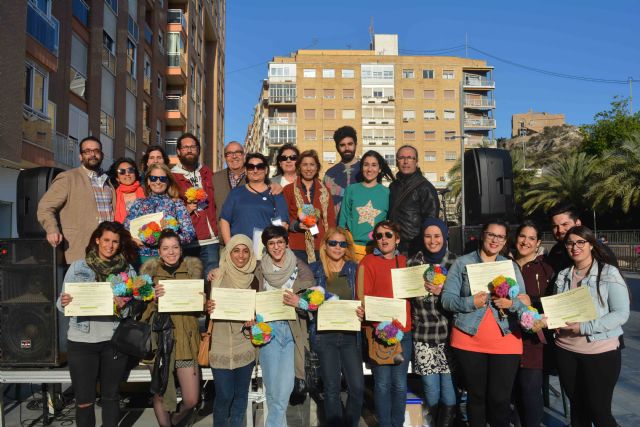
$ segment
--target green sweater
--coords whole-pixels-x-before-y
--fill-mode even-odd
[[[350,230],[356,244],[361,245],[366,245],[371,239],[369,235],[376,223],[386,219],[389,208],[389,189],[380,183],[370,188],[366,187],[361,183],[355,183],[347,187],[343,199],[338,222],[339,226]]]

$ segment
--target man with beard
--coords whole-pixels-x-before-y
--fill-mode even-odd
[[[181,195],[184,200],[197,236],[197,242],[186,248],[185,254],[199,257],[202,262],[206,272],[218,267],[219,261],[219,244],[216,208],[214,190],[211,170],[205,165],[199,164],[200,143],[196,136],[190,133],[185,133],[177,139],[177,154],[179,162],[172,170],[173,175],[180,188]],[[207,195],[206,200],[201,202],[189,201],[185,200],[185,192],[192,187],[198,189],[203,189]]]
[[[224,154],[227,168],[216,172],[213,176],[213,185],[216,190],[215,201],[216,209],[218,213],[218,218],[225,200],[231,190],[239,186],[246,184],[245,161],[245,154],[243,146],[238,141],[230,141],[224,148]]]
[[[323,182],[328,188],[332,196],[337,218],[339,214],[340,207],[346,187],[351,184],[358,182],[356,178],[360,169],[360,165],[358,160],[355,155],[357,146],[357,134],[355,129],[350,126],[344,126],[335,131],[333,137],[335,143],[336,149],[341,157],[341,161],[326,171]]]
[[[66,263],[70,264],[74,261],[85,257],[85,249],[92,233],[100,222],[114,220],[115,193],[109,182],[108,175],[102,171],[101,164],[103,159],[102,144],[95,136],[89,136],[80,141],[79,145],[81,166],[77,168],[58,174],[52,182],[50,187],[38,204],[37,216],[38,220],[46,232],[48,242],[54,247],[63,243]]]
[[[414,255],[421,247],[423,239],[421,229],[423,222],[428,218],[438,218],[440,206],[439,201],[435,187],[424,177],[418,166],[418,152],[416,148],[410,145],[404,145],[396,152],[396,163],[399,170],[396,175],[396,180],[390,184],[389,220],[400,225],[401,229],[400,235],[401,239],[399,246],[400,252],[410,257]]]

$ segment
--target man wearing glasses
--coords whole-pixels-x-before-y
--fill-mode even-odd
[[[398,248],[400,252],[410,257],[420,250],[422,243],[421,225],[428,218],[438,218],[440,206],[435,187],[424,177],[418,165],[418,152],[416,148],[410,145],[404,145],[397,150],[396,157],[396,162],[398,169],[395,181],[390,184],[389,220],[401,226],[400,236],[401,240]]]
[[[240,185],[246,184],[245,157],[244,147],[238,141],[231,141],[224,147],[224,155],[227,166],[228,167],[213,174],[213,185],[215,189],[215,203],[218,214],[218,220],[223,205],[230,191]]]
[[[199,163],[200,152],[200,143],[197,137],[190,133],[184,133],[177,140],[177,155],[179,163],[172,168],[172,173],[178,185],[196,233],[197,241],[186,248],[186,254],[199,257],[206,272],[218,267],[219,261],[219,235],[217,219],[214,188],[212,178],[214,173],[205,165]],[[206,200],[198,201],[185,199],[185,192],[191,188],[202,189],[206,192]]]
[[[70,264],[74,261],[85,257],[85,249],[92,233],[100,222],[114,220],[115,193],[108,179],[108,175],[102,171],[101,164],[103,159],[102,144],[95,136],[89,136],[80,141],[79,148],[81,166],[61,173],[53,180],[50,187],[38,204],[37,216],[38,220],[46,232],[48,242],[54,247],[62,243],[66,262]]]

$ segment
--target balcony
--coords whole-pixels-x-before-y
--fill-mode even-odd
[[[365,146],[380,146],[395,145],[395,136],[363,136],[362,139]]]
[[[165,99],[165,111],[166,124],[170,126],[184,126],[186,123],[186,110],[187,112],[186,103],[186,96],[167,95]]]
[[[147,44],[151,46],[152,45],[153,37],[153,32],[146,22],[144,25],[144,38]]]
[[[149,95],[151,95],[151,81],[150,77],[146,76],[145,76],[143,80],[143,88],[145,92]]]
[[[52,150],[52,137],[51,122],[50,118],[24,105],[23,112],[22,139],[31,143],[48,150]]]
[[[165,141],[165,150],[168,156],[176,156],[177,150],[177,139],[168,139],[166,140]]]
[[[56,18],[47,16],[31,3],[27,3],[27,21],[26,32],[30,35],[47,49],[55,56],[58,57],[59,39],[59,23]]]
[[[272,105],[293,104],[297,103],[296,102],[296,96],[286,96],[276,95],[272,96],[270,95],[269,97],[264,99],[267,100],[268,98],[268,103]]]
[[[394,96],[362,96],[362,103],[365,104],[384,104],[393,103],[395,100]]]
[[[148,126],[144,126],[143,129],[143,131],[142,140],[144,144],[148,145],[150,144],[150,140],[151,130]]]
[[[102,65],[106,68],[113,74],[115,75],[116,71],[116,58],[115,56],[110,50],[103,46],[102,53]]]
[[[464,118],[464,129],[496,129],[496,123],[495,119],[485,118]]]
[[[463,81],[463,88],[468,89],[485,89],[489,90],[495,88],[495,81],[486,78],[478,75],[465,73]]]
[[[86,27],[88,27],[89,13],[89,6],[82,0],[73,0],[72,5],[72,12],[74,17]]]
[[[78,141],[75,139],[59,133],[53,134],[53,144],[54,160],[58,163],[60,163],[70,168],[79,166],[78,145]]]
[[[126,81],[126,86],[127,88],[132,94],[137,95],[137,80],[134,78],[135,77],[127,72]]]
[[[278,137],[274,137],[269,136],[265,137],[266,144],[270,147],[276,147],[281,146],[285,144],[296,144],[296,139],[294,136]]]
[[[363,117],[362,120],[362,124],[366,126],[367,125],[393,126],[395,123],[395,118],[391,118],[371,117]]]
[[[177,53],[169,53],[167,56],[167,64],[166,76],[168,84],[173,85],[184,85],[187,81],[187,58],[186,53],[182,52]]]
[[[466,97],[464,101],[464,108],[477,109],[495,109],[495,100],[486,98],[472,98]]]
[[[284,116],[280,117],[269,117],[268,120],[270,126],[277,125],[295,125],[296,123],[296,116]]]
[[[168,9],[167,12],[167,32],[179,32],[181,31],[186,34],[187,30],[187,23],[185,18],[184,13],[181,9]]]

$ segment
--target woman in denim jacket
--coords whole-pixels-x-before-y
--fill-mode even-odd
[[[581,427],[616,427],[617,423],[611,413],[611,406],[613,391],[621,369],[620,337],[623,333],[622,326],[629,318],[630,302],[628,288],[618,269],[609,263],[607,258],[597,243],[593,232],[585,226],[576,226],[569,230],[563,240],[574,265],[559,272],[555,285],[555,289],[557,294],[582,286],[588,287],[596,309],[597,318],[592,321],[567,323],[567,326],[558,329],[555,336],[556,352],[560,382],[571,402],[571,425]]]
[[[444,309],[454,312],[454,326],[451,332],[451,342],[468,395],[467,409],[470,427],[485,427],[488,421],[492,427],[509,427],[509,422],[511,393],[523,349],[518,322],[518,315],[530,302],[525,294],[524,282],[519,269],[514,263],[515,278],[519,287],[519,297],[512,300],[508,298],[490,298],[486,291],[471,295],[466,266],[472,264],[507,260],[499,254],[503,249],[507,240],[508,232],[507,225],[498,221],[493,221],[483,225],[480,250],[460,257],[451,267],[440,298]]]
[[[104,427],[117,427],[119,420],[119,384],[126,370],[127,356],[116,351],[111,342],[112,335],[119,323],[119,317],[113,316],[71,317],[68,332],[68,364],[76,403],[75,420],[78,427],[95,427],[95,417],[94,406],[96,395],[96,383],[100,381],[102,414],[102,422]],[[73,296],[65,292],[66,283],[104,282],[109,274],[118,274],[124,272],[130,276],[135,273],[131,265],[137,258],[137,250],[128,231],[120,223],[107,221],[100,224],[90,237],[85,258],[73,262],[65,275],[63,289],[57,301],[57,309],[64,313],[64,308],[73,300]],[[123,299],[114,296],[114,301],[121,309],[124,305]]]

